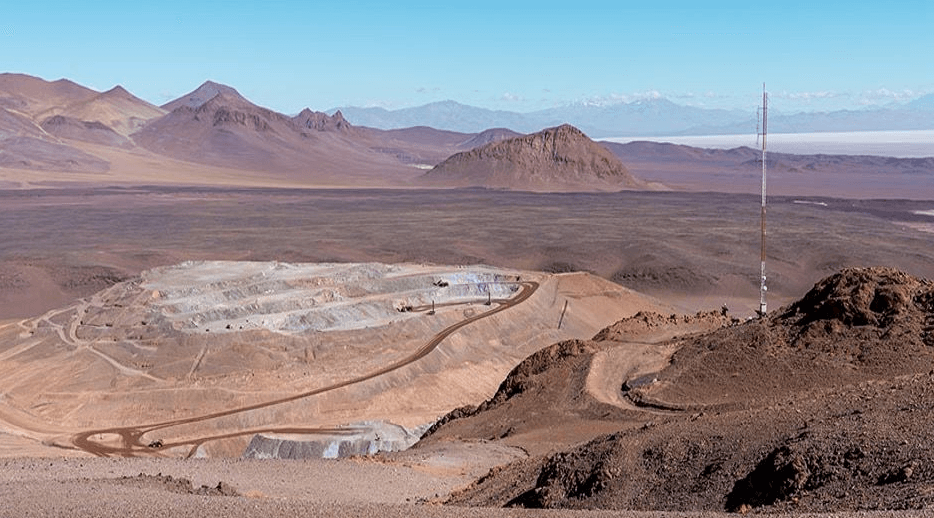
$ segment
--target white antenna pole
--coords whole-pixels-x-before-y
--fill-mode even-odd
[[[767,108],[768,98],[764,82],[763,84],[763,94],[761,118],[762,153],[761,157],[762,163],[761,202],[761,242],[760,265],[760,301],[758,313],[761,317],[767,313],[766,292],[767,292],[765,263],[766,259],[766,163]]]

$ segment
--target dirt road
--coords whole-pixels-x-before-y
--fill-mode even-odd
[[[516,282],[522,289],[513,298],[489,300],[497,306],[490,310],[467,318],[447,327],[410,355],[398,361],[366,374],[333,384],[286,397],[255,404],[187,418],[149,424],[88,430],[74,435],[70,441],[76,448],[103,457],[117,456],[128,457],[152,455],[169,448],[188,447],[188,456],[194,455],[200,445],[212,441],[259,433],[291,433],[298,434],[321,433],[351,434],[357,430],[346,428],[278,428],[272,427],[256,428],[176,441],[166,440],[160,443],[146,444],[142,438],[145,434],[178,426],[207,421],[236,414],[278,405],[314,396],[363,382],[402,368],[419,360],[434,351],[443,340],[460,329],[481,319],[489,317],[526,301],[539,287],[539,283],[534,281]],[[119,437],[118,445],[106,444],[115,436]],[[415,310],[424,311],[428,309],[419,307]]]

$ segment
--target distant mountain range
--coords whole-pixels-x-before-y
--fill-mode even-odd
[[[230,86],[207,81],[196,89],[160,107],[138,98],[119,86],[101,93],[64,79],[50,82],[29,75],[0,73],[0,169],[62,173],[92,175],[80,178],[107,181],[140,181],[140,171],[149,171],[149,180],[211,183],[197,175],[209,175],[236,183],[317,186],[372,187],[405,186],[454,153],[520,135],[499,127],[469,134],[423,127],[387,130],[351,125],[338,111],[330,115],[306,109],[293,117],[254,104]],[[67,177],[54,174],[48,178],[63,179]]]
[[[678,127],[713,133],[745,124],[733,122],[741,113],[683,107],[662,99],[610,106],[579,106],[536,112],[537,123],[526,114],[485,110],[449,102],[393,112],[376,109],[381,121],[352,121],[353,108],[328,114],[307,109],[292,117],[254,104],[231,87],[208,81],[193,91],[159,107],[148,103],[119,86],[101,93],[64,79],[51,82],[27,75],[0,73],[0,186],[47,185],[60,182],[121,184],[162,183],[322,187],[471,187],[541,191],[594,191],[666,188],[728,192],[756,192],[759,187],[758,153],[746,147],[723,151],[642,142],[626,145],[593,142],[584,132],[566,123],[577,120],[589,135],[619,134],[624,121],[633,133],[676,133]],[[817,193],[861,197],[868,185],[872,196],[934,199],[934,158],[909,159],[835,155],[785,155],[769,154],[772,189],[785,194]],[[903,105],[874,110],[771,117],[770,131],[827,129],[882,128],[900,129],[934,127],[934,96]],[[456,122],[476,125],[476,132],[442,129]],[[381,129],[365,125],[385,126],[401,115],[405,128]]]
[[[489,110],[449,101],[436,102],[417,107],[394,110],[379,108],[343,107],[339,109],[352,124],[387,129],[422,125],[451,131],[476,132],[492,127],[505,127],[519,132],[528,133],[566,123],[576,126],[593,138],[637,136],[711,135],[724,134],[754,134],[757,129],[757,114],[739,110],[706,109],[682,105],[660,98],[608,105],[577,104],[525,113]],[[773,111],[769,119],[769,132],[791,133],[934,129],[934,93],[908,103],[861,110],[783,114]],[[338,108],[326,111],[333,114]]]

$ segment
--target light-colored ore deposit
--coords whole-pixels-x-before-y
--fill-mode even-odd
[[[13,345],[2,352],[0,374],[5,390],[0,412],[6,431],[22,438],[32,452],[52,447],[61,452],[116,456],[198,457],[340,457],[406,449],[425,428],[450,409],[489,397],[510,367],[544,343],[592,332],[646,304],[661,307],[657,302],[587,274],[547,274],[490,268],[368,264],[291,264],[276,262],[208,262],[191,262],[145,271],[140,278],[122,282],[66,307],[0,329],[4,341]],[[563,305],[570,300],[573,309],[565,315]]]

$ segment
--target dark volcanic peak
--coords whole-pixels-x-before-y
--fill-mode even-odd
[[[180,105],[168,114],[151,122],[134,135],[134,141],[152,151],[183,159],[196,160],[207,159],[211,163],[257,166],[278,153],[265,148],[272,143],[261,140],[266,136],[295,134],[295,130],[289,118],[273,111],[256,106],[235,93],[218,92],[209,99],[195,107]]]
[[[193,110],[194,114],[193,120],[199,122],[209,121],[215,127],[226,125],[241,126],[261,132],[269,131],[283,124],[290,125],[290,120],[282,114],[254,105],[242,97],[224,92],[220,92],[209,100]]]
[[[536,133],[492,143],[450,157],[423,176],[425,182],[449,186],[476,186],[501,189],[544,191],[602,191],[641,188],[645,185],[633,177],[622,163],[610,152],[590,139],[575,127],[566,124]]]
[[[163,105],[162,108],[168,111],[172,111],[180,107],[185,106],[191,108],[198,108],[215,97],[219,94],[223,94],[228,97],[247,101],[236,89],[228,86],[210,81],[207,81],[195,90]]]
[[[345,133],[350,131],[354,128],[349,122],[345,120],[342,114],[339,110],[330,116],[325,113],[313,111],[306,107],[305,109],[291,120],[302,130],[331,131],[336,131]]]
[[[219,92],[196,107],[181,105],[161,118],[150,122],[132,137],[136,144],[156,153],[187,161],[251,171],[260,171],[278,178],[295,178],[308,182],[319,182],[333,185],[339,182],[353,183],[345,178],[359,171],[361,181],[378,182],[368,176],[372,170],[413,173],[404,165],[360,142],[356,133],[352,137],[327,130],[331,127],[349,129],[349,125],[338,115],[326,119],[307,110],[295,118],[255,105],[237,93]],[[307,122],[312,126],[319,122],[324,132],[301,127],[299,121]]]

